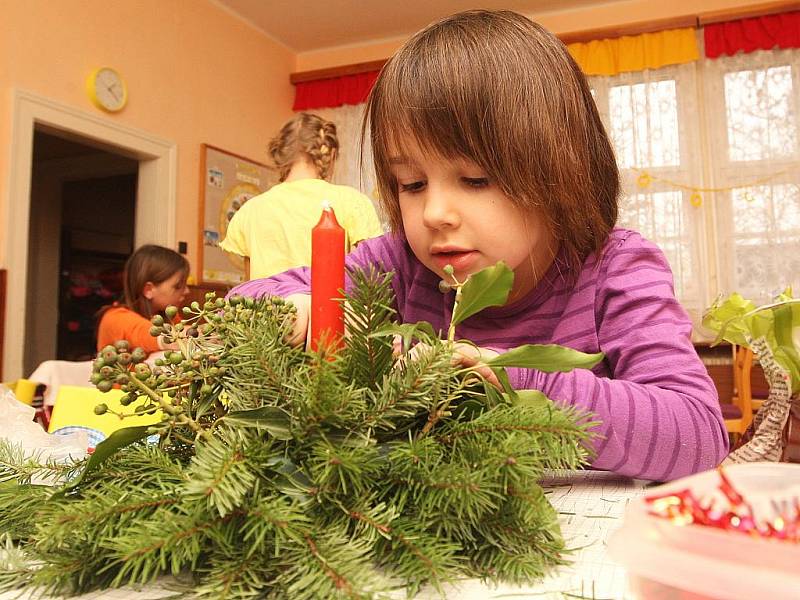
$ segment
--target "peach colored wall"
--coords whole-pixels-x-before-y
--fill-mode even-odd
[[[294,90],[287,78],[296,66],[294,53],[212,3],[202,0],[27,0],[23,2],[4,1],[0,23],[0,202],[7,202],[8,178],[13,88],[23,89],[177,143],[178,162],[176,239],[189,241],[189,258],[195,265],[198,216],[200,143],[206,142],[259,161],[265,158],[265,143],[291,113]],[[84,91],[87,75],[97,66],[113,66],[125,77],[129,91],[128,105],[119,113],[111,116],[93,107]],[[5,266],[5,256],[0,256],[0,265]]]
[[[625,0],[569,10],[528,15],[556,34],[590,30],[607,27],[696,14],[705,12],[757,5],[764,2],[749,0]],[[296,71],[300,72],[384,59],[392,55],[407,38],[402,37],[371,43],[337,47],[301,53],[297,55]]]

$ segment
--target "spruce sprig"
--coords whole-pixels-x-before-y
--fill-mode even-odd
[[[332,356],[290,348],[283,339],[291,328],[294,308],[277,298],[220,300],[211,296],[186,308],[179,324],[156,318],[152,333],[174,340],[179,346],[151,368],[123,342],[103,350],[95,363],[94,381],[101,390],[119,383],[125,393],[122,416],[160,411],[161,420],[149,429],[109,438],[99,446],[93,459],[64,467],[21,455],[13,446],[0,444],[0,529],[9,557],[0,570],[0,589],[34,585],[47,593],[75,594],[106,587],[149,583],[166,574],[178,577],[196,598],[370,598],[401,584],[412,594],[425,584],[439,590],[456,578],[475,577],[521,583],[537,578],[562,560],[564,548],[555,513],[537,482],[545,468],[577,468],[587,460],[593,422],[577,410],[557,406],[537,395],[501,393],[452,361],[453,339],[440,340],[428,324],[393,324],[391,276],[373,270],[353,273],[345,307],[348,330],[344,347]],[[502,266],[463,287],[461,317],[498,301],[496,292],[481,298],[480,282],[510,280]],[[35,474],[67,478],[83,467],[79,477],[60,488],[54,479],[45,486],[29,485]],[[393,355],[393,335],[405,340],[399,356]],[[553,349],[527,348],[522,359]],[[157,444],[145,440],[147,432],[158,436]],[[422,342],[425,351],[413,351],[414,342]]]

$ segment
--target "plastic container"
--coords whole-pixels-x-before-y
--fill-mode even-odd
[[[627,509],[621,526],[611,537],[608,550],[611,557],[625,567],[631,592],[636,599],[703,599],[748,600],[759,598],[774,600],[800,598],[800,544],[779,540],[760,538],[699,525],[677,525],[666,519],[647,514],[650,509],[643,498],[637,498]],[[770,508],[774,499],[800,499],[800,465],[780,463],[753,463],[725,467],[725,474],[739,493],[751,503],[757,518]],[[678,480],[648,490],[645,496],[660,495],[689,488],[697,499],[719,496],[720,475],[712,470]]]

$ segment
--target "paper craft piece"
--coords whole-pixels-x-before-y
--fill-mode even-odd
[[[124,393],[117,389],[104,393],[94,388],[64,385],[60,387],[50,420],[49,432],[68,426],[80,426],[100,430],[107,436],[119,429],[129,427],[154,424],[161,420],[161,410],[152,415],[131,416],[121,420],[117,415],[108,413],[101,415],[95,415],[94,410],[95,406],[104,402],[112,411],[123,413],[131,413],[133,408],[120,405],[120,400]]]

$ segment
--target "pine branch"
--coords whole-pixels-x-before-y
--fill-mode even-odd
[[[45,457],[44,451],[28,452],[24,451],[21,445],[14,444],[5,438],[0,438],[0,484],[16,481],[19,485],[27,485],[32,482],[43,483],[53,485],[70,478],[83,467],[85,460],[71,460],[60,462]]]
[[[323,598],[346,598],[353,599],[368,598],[388,588],[387,583],[375,568],[370,554],[372,547],[366,540],[349,538],[344,531],[329,527],[325,531],[304,537],[305,545],[287,553],[290,558],[290,567],[279,574],[276,580],[279,592],[277,596],[301,600]]]
[[[393,299],[391,283],[393,273],[379,273],[373,266],[368,271],[355,270],[350,272],[352,290],[345,296],[345,316],[348,338],[346,347],[343,353],[344,368],[343,373],[345,379],[360,388],[376,389],[383,378],[390,370],[394,361],[391,337],[376,337],[371,335],[390,322],[395,313],[391,306]]]
[[[185,495],[206,501],[208,510],[216,511],[220,516],[228,515],[240,506],[245,496],[253,489],[257,476],[247,458],[248,444],[241,436],[229,435],[229,439],[224,441],[218,438],[199,446],[188,472],[188,480],[184,486]]]
[[[438,588],[456,577],[475,576],[521,582],[540,576],[549,565],[560,563],[563,546],[555,513],[536,482],[544,468],[577,467],[587,459],[592,424],[584,413],[552,405],[513,405],[506,397],[467,382],[462,368],[453,365],[451,347],[439,340],[428,324],[392,324],[390,275],[356,273],[347,308],[349,332],[345,348],[333,358],[289,348],[283,340],[291,325],[292,308],[275,298],[215,300],[191,304],[181,325],[154,321],[154,328],[175,339],[182,350],[170,353],[152,371],[122,345],[110,349],[96,362],[95,379],[106,388],[118,377],[135,377],[147,390],[129,380],[126,401],[140,411],[166,404],[157,447],[138,441],[111,454],[64,494],[52,496],[53,488],[27,485],[37,477],[72,476],[83,464],[53,465],[0,444],[0,535],[20,540],[20,546],[9,546],[17,562],[0,566],[0,590],[29,585],[50,594],[76,594],[100,588],[146,583],[166,574],[194,573],[193,592],[201,597],[367,598],[387,589],[386,576],[415,592],[426,583]],[[396,361],[392,355],[391,334],[425,344]]]

